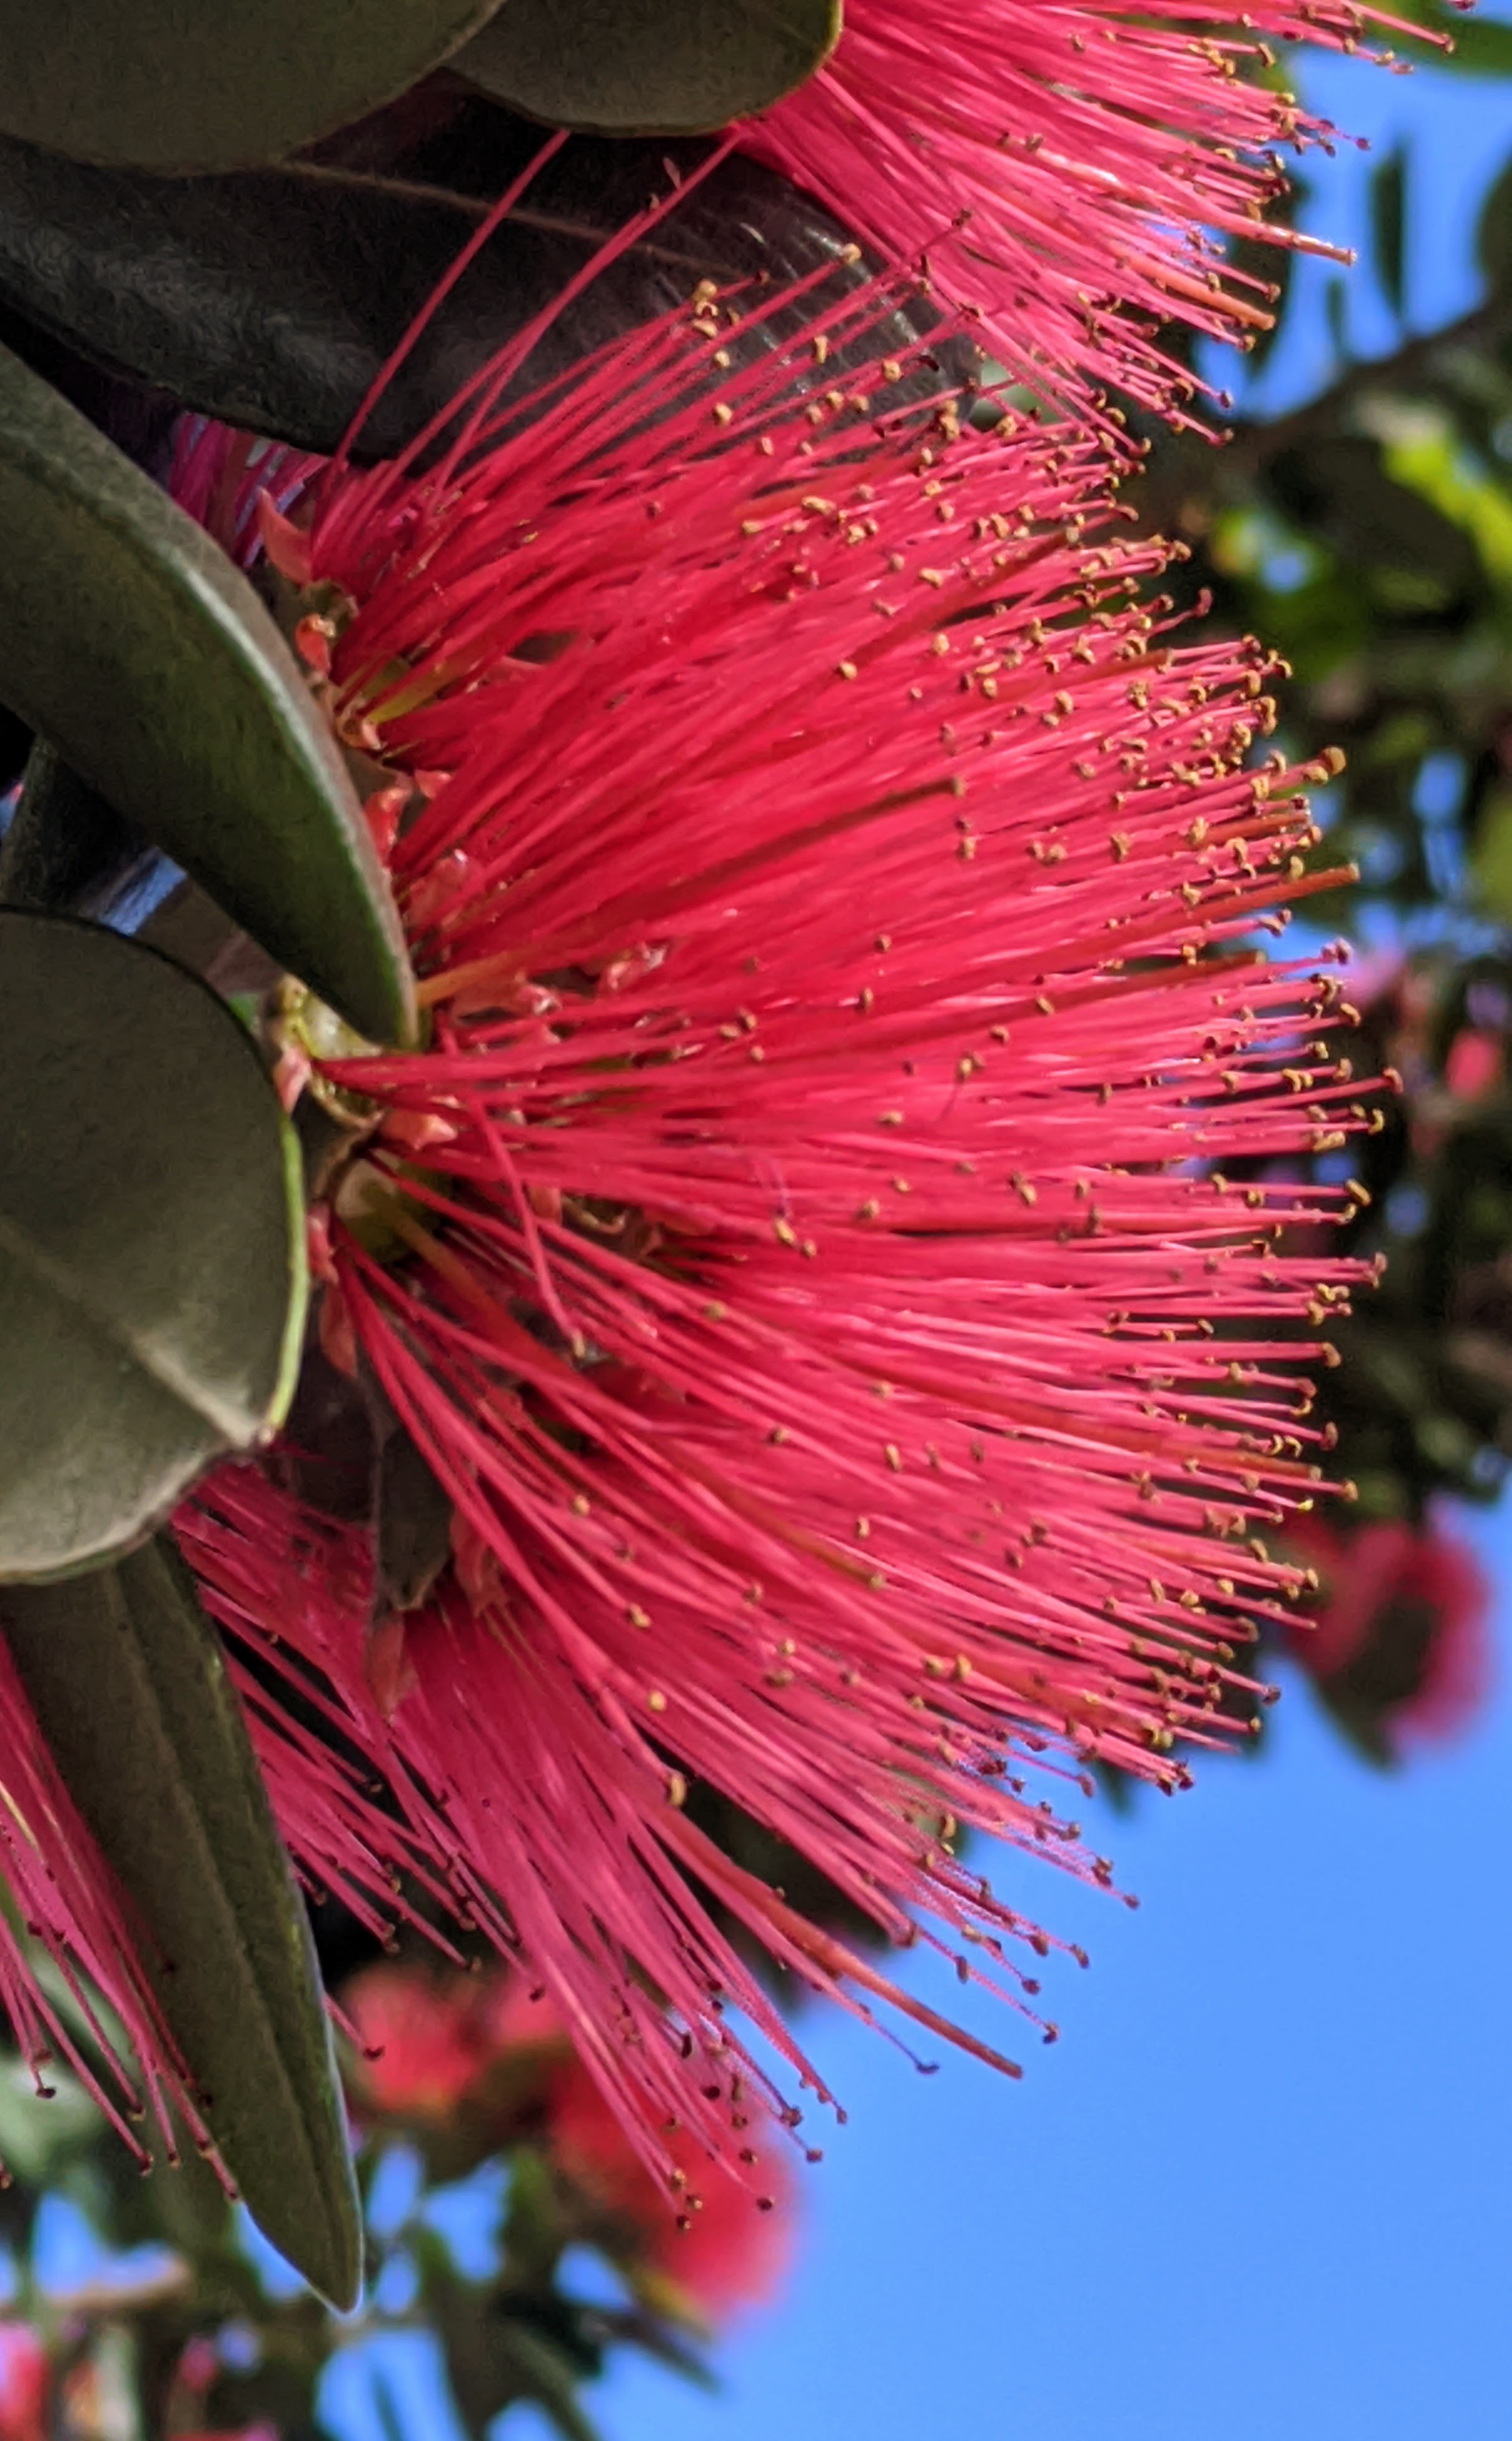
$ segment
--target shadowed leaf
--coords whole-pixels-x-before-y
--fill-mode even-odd
[[[609,133],[685,133],[715,129],[768,107],[805,81],[831,52],[841,29],[837,0],[510,0],[454,59],[453,67],[492,96],[543,122]]]
[[[1400,319],[1405,307],[1407,218],[1406,213],[1407,161],[1405,147],[1397,145],[1377,164],[1370,180],[1369,198],[1374,248],[1373,261],[1383,290],[1394,314]]]
[[[484,24],[498,0],[0,0],[0,128],[84,159],[182,171],[225,168],[278,159],[402,93]]]
[[[223,420],[317,451],[333,451],[407,326],[499,192],[539,147],[539,132],[485,103],[475,103],[400,176],[309,165],[189,181],[94,169],[0,140],[0,298],[55,337]],[[468,377],[525,323],[550,306],[611,234],[667,185],[666,147],[578,138],[546,167],[515,211],[465,274],[385,390],[359,439],[358,456],[392,455],[446,406]],[[592,283],[541,337],[525,383],[548,379],[622,330],[686,300],[700,280],[790,279],[841,260],[847,233],[783,180],[737,157],[721,165]],[[708,148],[681,148],[685,174]]]

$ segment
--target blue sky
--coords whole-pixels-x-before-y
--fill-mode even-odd
[[[653,2369],[622,2365],[598,2397],[611,2441],[1506,2441],[1505,2325],[1512,2268],[1512,1971],[1507,1957],[1504,1835],[1512,1759],[1512,1696],[1506,1687],[1473,1740],[1400,1776],[1382,1778],[1349,1758],[1299,1685],[1288,1689],[1263,1760],[1216,1765],[1179,1801],[1150,1799],[1107,1832],[1139,1914],[1040,1878],[1032,1902],[1093,1951],[1092,1972],[1058,1976],[1059,2046],[1031,2054],[1017,2088],[951,2056],[925,2079],[873,2036],[816,2013],[810,2040],[851,2114],[806,2181],[806,2229],[786,2300],[724,2348],[725,2396],[702,2399]],[[1512,1539],[1502,1518],[1471,1524],[1490,1561],[1512,1576]]]
[[[1512,2426],[1505,2339],[1512,2285],[1512,1986],[1506,1865],[1512,1704],[1506,1671],[1497,1703],[1468,1742],[1399,1776],[1379,1777],[1346,1754],[1298,1685],[1279,1709],[1264,1761],[1218,1764],[1176,1803],[1151,1799],[1100,1834],[1143,1906],[1137,1915],[1041,1877],[1023,1901],[1093,1950],[1092,1973],[1062,1972],[1051,2004],[1063,2034],[1015,2088],[953,2056],[926,2079],[873,2035],[815,2012],[809,2040],[851,2114],[805,2181],[804,2233],[786,2299],[725,2344],[723,2396],[706,2399],[655,2368],[621,2363],[593,2399],[609,2441],[1503,2441]],[[1410,147],[1408,321],[1429,328],[1475,300],[1467,235],[1485,186],[1512,148],[1512,89],[1426,73],[1399,81],[1341,61],[1311,70],[1307,97],[1343,127]],[[1284,407],[1328,376],[1322,272],[1305,268],[1296,332],[1267,375],[1266,403]],[[1306,224],[1358,244],[1366,230],[1368,160],[1349,150],[1316,176]],[[1512,1652],[1512,1517],[1466,1521],[1501,1582],[1501,1649]],[[1357,273],[1349,305],[1349,340],[1362,353],[1390,349],[1397,328],[1382,298]],[[530,2419],[514,2419],[510,2441],[536,2441]]]

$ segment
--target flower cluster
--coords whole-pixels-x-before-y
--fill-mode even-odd
[[[1017,2072],[726,1852],[703,1824],[715,1799],[796,1852],[885,1943],[928,1944],[1051,2037],[1039,1966],[1055,1945],[1022,1902],[1025,1857],[1112,1886],[1072,1816],[1099,1765],[1175,1787],[1194,1748],[1241,1737],[1264,1695],[1254,1648],[1287,1635],[1331,1443],[1308,1384],[1370,1264],[1338,1256],[1333,1232],[1369,1199],[1350,1176],[1351,1137],[1380,1123],[1339,1047],[1342,950],[1274,962],[1287,905],[1333,884],[1303,791],[1329,771],[1270,751],[1272,666],[1261,644],[1185,631],[1161,584],[1172,549],[1130,530],[1115,486],[1133,453],[1110,392],[1180,420],[1197,389],[1158,326],[1240,338],[1268,320],[1268,287],[1225,239],[1275,240],[1276,148],[1329,138],[1272,80],[1266,36],[1350,48],[1386,19],[1340,0],[989,0],[968,19],[855,0],[832,63],[734,141],[824,200],[889,262],[875,283],[846,260],[784,295],[712,285],[522,398],[538,317],[399,461],[361,472],[192,422],[180,434],[175,496],[275,593],[365,804],[404,925],[425,1025],[414,1048],[370,1045],[290,984],[268,1028],[310,1147],[318,1371],[423,1499],[435,1531],[402,1584],[386,1566],[384,1519],[328,1499],[298,1414],[282,1447],[202,1483],[173,1525],[229,1655],[279,1821],[302,1875],[382,1938],[406,1914],[446,1948],[459,1924],[542,1998],[530,2042],[484,2007],[369,1984],[367,2106],[418,2124],[535,2048],[531,2089],[572,2179],[638,2227],[654,2193],[708,2233],[734,2196],[774,2198],[797,2087],[824,2094],[751,1955],[868,2017],[879,2002]],[[26,1926],[106,1994],[137,2057],[185,2084],[117,1907],[0,1652],[4,1859]],[[0,1922],[0,1997],[32,2055],[69,2038]],[[1016,388],[961,385],[966,339],[981,335]],[[1007,1853],[1001,1889],[959,1846],[977,1831]],[[1471,1043],[1455,1091],[1485,1087]]]
[[[661,2178],[687,2185],[670,2129],[763,2177],[741,2017],[818,2084],[726,1929],[732,1919],[794,1974],[866,2014],[887,1980],[713,1846],[684,1803],[693,1783],[720,1791],[804,1853],[892,1942],[927,1935],[964,1977],[997,1976],[1034,2024],[1047,1935],[955,1851],[963,1825],[1105,1883],[1064,1802],[1095,1761],[1174,1785],[1185,1747],[1224,1738],[1259,1693],[1243,1654],[1305,1581],[1266,1538],[1310,1507],[1323,1468],[1305,1380],[1361,1270],[1287,1245],[1353,1208],[1350,1184],[1289,1184],[1285,1156],[1343,1148],[1367,1116],[1348,1072],[1315,1038],[1341,997],[1333,970],[1266,963],[1275,901],[1324,885],[1298,772],[1256,755],[1272,717],[1259,647],[1175,635],[1154,543],[1120,539],[1102,439],[965,397],[909,401],[918,355],[865,357],[890,293],[812,294],[800,344],[773,340],[770,301],[705,292],[519,409],[477,412],[438,463],[317,476],[290,520],[302,469],[192,436],[177,487],[274,558],[309,605],[297,632],[338,737],[378,768],[369,809],[406,923],[430,1039],[413,1053],[347,1043],[319,1010],[287,1013],[282,1077],[343,1124],[315,1218],[326,1356],[374,1385],[451,1504],[450,1544],[428,1593],[375,1628],[370,1541],[254,1474],[223,1473],[179,1520],[210,1609],[259,1659],[243,1680],[270,1785],[296,1855],[378,1924],[396,1869],[520,1954]],[[278,1676],[319,1699],[357,1762],[349,1777],[267,1694]]]
[[[45,2441],[50,2374],[47,2355],[39,2338],[27,2325],[9,2321],[0,2324],[0,2441]]]
[[[697,2186],[700,2208],[677,2225],[605,2097],[592,2080],[549,2003],[515,1977],[476,1976],[384,1964],[364,1970],[344,1989],[343,2006],[361,2046],[355,2079],[356,2106],[375,2127],[424,2134],[473,2119],[491,2153],[531,2143],[551,2172],[555,2225],[562,2239],[594,2242],[617,2259],[639,2288],[681,2316],[711,2323],[770,2296],[786,2260],[791,2221],[781,2213],[752,2213],[748,2190],[736,2176],[698,2161],[690,2143],[678,2146],[679,2166]]]

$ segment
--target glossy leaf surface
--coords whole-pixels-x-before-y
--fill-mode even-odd
[[[82,924],[14,910],[0,910],[0,1579],[51,1578],[97,1564],[146,1534],[215,1456],[255,1445],[287,1412],[298,1361],[305,1296],[302,1198],[297,1147],[253,1043],[231,1012],[194,978],[155,952]]]
[[[0,139],[0,298],[56,338],[225,421],[324,453],[334,449],[404,333],[498,193],[539,148],[540,132],[480,101],[397,174],[309,165],[189,181],[95,169]],[[516,330],[549,307],[610,235],[667,184],[666,147],[578,138],[549,164],[449,297],[387,388],[358,440],[358,456],[389,456],[411,439]],[[784,181],[735,156],[711,172],[551,323],[536,347],[526,380],[547,379],[621,330],[685,300],[700,280],[790,279],[839,260],[847,233]],[[678,166],[693,169],[704,148],[686,147]]]
[[[355,2303],[361,2277],[361,2229],[342,2108],[309,1930],[218,1641],[171,1540],[161,1536],[112,1568],[65,1584],[8,1589],[0,1600],[0,1620],[34,1715],[77,1807],[121,1886],[142,1936],[141,1960],[188,2072],[194,2100],[255,2221],[315,2287],[342,2309]]]
[[[0,0],[0,129],[85,159],[180,171],[225,168],[277,159],[376,108],[414,83],[484,23],[497,0]]]
[[[685,133],[716,129],[769,107],[813,74],[835,45],[841,25],[837,0],[508,0],[453,63],[457,70],[506,103],[545,123],[611,133]]]
[[[204,533],[110,443],[14,356],[0,353],[0,694],[108,804],[171,853],[256,941],[370,1039],[403,1039],[413,1024],[412,986],[400,926],[348,774],[291,653],[247,581]]]

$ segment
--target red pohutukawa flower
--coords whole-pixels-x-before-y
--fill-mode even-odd
[[[702,2161],[686,2135],[671,2148],[700,2205],[680,2231],[668,2214],[659,2182],[651,2177],[602,2088],[586,2073],[551,2005],[513,1975],[423,1974],[410,1966],[380,1963],[361,1971],[343,1990],[342,2004],[360,2045],[358,2093],[365,2114],[381,2124],[422,2132],[470,2106],[496,2149],[529,2142],[542,2148],[568,2195],[588,2205],[592,2241],[608,2247],[643,2287],[648,2280],[673,2287],[661,2301],[700,2321],[718,2322],[732,2310],[770,2296],[789,2257],[791,2217],[752,2212],[749,2189],[736,2170]],[[783,2165],[779,2160],[765,2168],[781,2192]]]
[[[1174,316],[1198,333],[1240,340],[1269,324],[1273,291],[1249,268],[1222,268],[1222,236],[1330,251],[1266,216],[1287,186],[1274,148],[1331,143],[1336,132],[1263,77],[1276,63],[1264,38],[1354,51],[1369,30],[1420,35],[1421,28],[1343,0],[990,0],[955,13],[902,0],[848,0],[841,42],[827,66],[746,134],[743,146],[823,201],[859,236],[909,264],[925,250],[945,293],[981,311],[988,344],[1017,372],[1056,394],[1071,381],[1110,386],[1164,413],[1194,395],[1192,381],[1158,345],[1156,327]]]
[[[48,2357],[40,2338],[28,2325],[9,2321],[0,2323],[0,2441],[45,2441],[48,2428],[47,2407],[51,2381]]]
[[[361,2098],[375,2114],[407,2122],[443,2121],[485,2070],[497,2047],[491,2027],[492,1997],[477,1979],[452,1973],[438,1978],[393,1966],[376,1965],[358,1976],[343,1994],[342,2009],[357,2038],[361,2066]]]
[[[1492,1654],[1488,1627],[1491,1589],[1474,1550],[1435,1521],[1417,1527],[1404,1520],[1377,1520],[1345,1534],[1314,1518],[1291,1537],[1294,1549],[1315,1568],[1319,1600],[1294,1619],[1289,1647],[1337,1714],[1383,1759],[1399,1759],[1415,1745],[1448,1741],[1468,1729],[1483,1709],[1492,1685]]]
[[[732,2169],[701,2161],[688,2138],[673,2139],[674,2164],[698,2197],[698,2209],[679,2232],[667,2214],[659,2187],[627,2140],[624,2126],[602,2088],[587,2075],[575,2055],[567,2053],[549,2085],[546,2133],[558,2170],[625,2224],[629,2263],[673,2287],[672,2303],[702,2323],[716,2326],[734,2311],[770,2301],[780,2285],[791,2256],[792,2218],[780,2158],[766,2166],[778,2192],[765,2197],[766,2215],[751,2212],[749,2191]]]
[[[906,401],[898,358],[822,389],[891,299],[817,300],[801,347],[746,349],[756,312],[701,290],[690,309],[616,343],[527,409],[477,417],[436,465],[327,470],[293,524],[262,503],[260,532],[314,606],[299,631],[338,735],[386,768],[369,808],[407,926],[430,1039],[408,1053],[347,1043],[318,1010],[294,1022],[284,1074],[347,1109],[351,1132],[317,1216],[326,1352],[368,1368],[455,1508],[450,1561],[425,1603],[372,1635],[369,1544],[245,1469],[222,1473],[179,1521],[211,1609],[259,1662],[241,1678],[282,1824],[306,1871],[376,1919],[396,1866],[517,1952],[664,2179],[688,2179],[679,2121],[711,2152],[751,2150],[744,2017],[812,2082],[790,2034],[715,1919],[715,1903],[799,1977],[866,2015],[886,1980],[721,1853],[684,1806],[693,1781],[720,1790],[813,1860],[894,1942],[925,1937],[1034,2016],[1046,1935],[953,1851],[958,1821],[1106,1882],[1061,1804],[1095,1759],[1172,1785],[1183,1746],[1228,1735],[1219,1699],[1251,1687],[1236,1654],[1302,1582],[1262,1538],[1311,1501],[1320,1469],[1305,1376],[1359,1266],[1285,1252],[1286,1234],[1349,1207],[1350,1187],[1282,1183],[1283,1155],[1343,1146],[1364,1112],[1313,1033],[1341,992],[1331,972],[1269,965],[1254,942],[1276,899],[1319,887],[1299,773],[1251,756],[1271,717],[1257,646],[1173,640],[1167,604],[1137,598],[1162,550],[1115,539],[1103,452],[1086,432]],[[247,489],[294,471],[209,433],[184,453],[179,492],[246,533]],[[325,1710],[351,1768],[269,1693],[280,1678]]]

